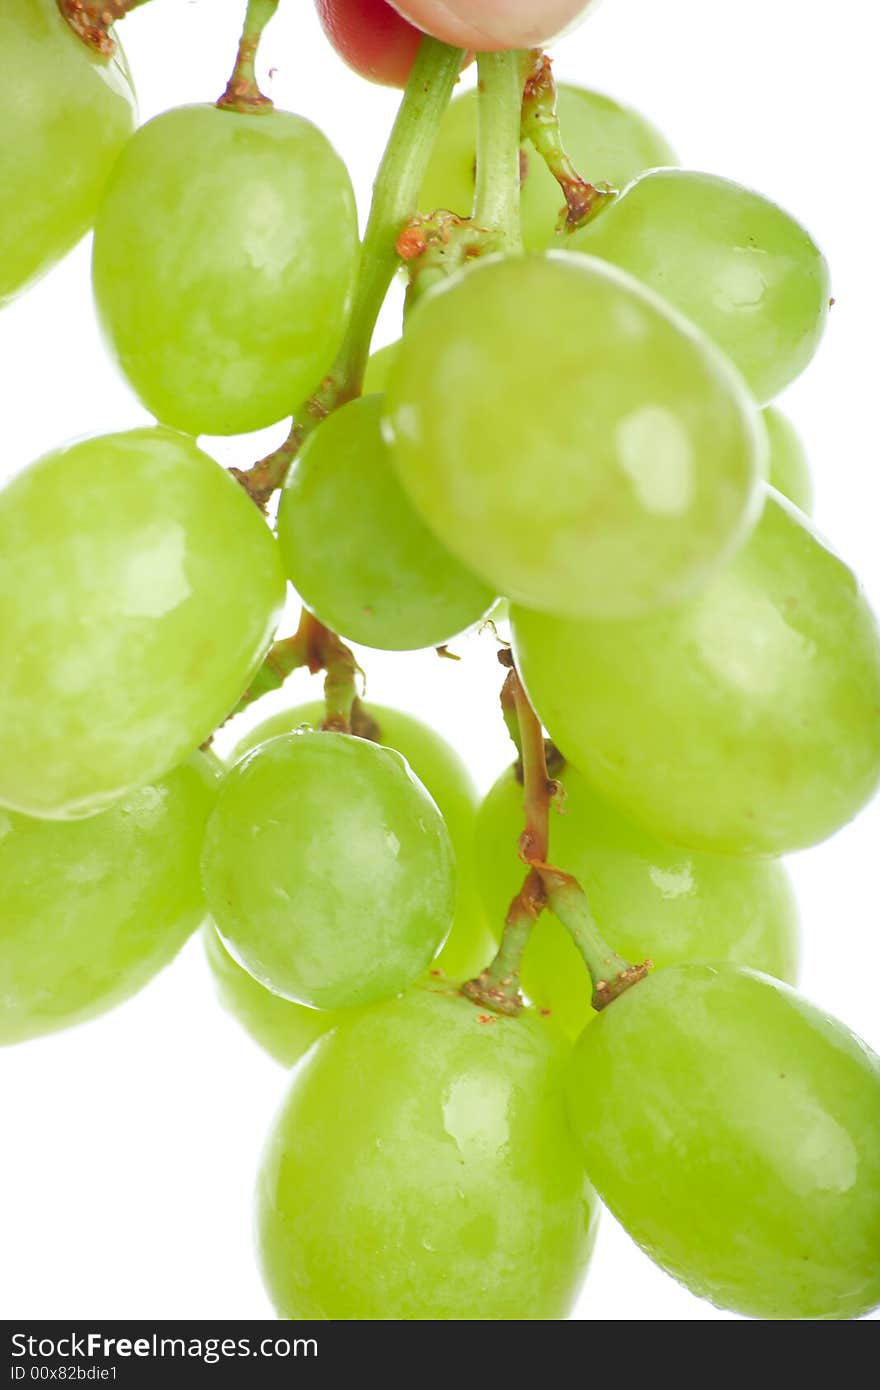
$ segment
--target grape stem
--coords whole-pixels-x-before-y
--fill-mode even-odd
[[[261,92],[256,76],[255,65],[259,47],[264,30],[276,13],[279,0],[248,0],[246,13],[235,64],[224,93],[216,103],[217,107],[243,113],[256,113],[273,110],[273,102]]]
[[[508,669],[501,696],[502,711],[510,730],[511,714],[515,713],[517,732],[513,739],[520,753],[523,772],[525,827],[519,841],[519,856],[530,866],[522,887],[510,905],[501,942],[495,958],[480,975],[462,986],[463,993],[476,1002],[497,1012],[515,1016],[524,1006],[519,983],[522,958],[533,926],[545,906],[547,895],[541,875],[533,865],[546,861],[549,848],[549,809],[558,786],[548,775],[542,727],[533,710],[512,661],[511,653],[506,649],[499,653],[499,659]]]
[[[358,696],[358,678],[364,676],[353,654],[340,638],[304,609],[296,633],[274,643],[251,684],[229,717],[236,715],[267,693],[279,689],[294,670],[305,667],[313,674],[324,671],[326,714],[322,729],[339,732],[351,732],[353,727],[361,737],[376,737],[373,722],[361,705]]]
[[[232,469],[232,473],[262,508],[275,490],[281,486],[293,460],[306,437],[327,414],[360,394],[375,324],[399,262],[396,246],[398,235],[417,210],[418,196],[439,125],[458,77],[464,50],[454,49],[427,36],[422,39],[376,180],[360,258],[359,272],[345,338],[330,373],[313,394],[294,414],[294,423],[287,441],[278,449],[246,471]]]
[[[55,0],[62,16],[81,40],[103,56],[112,56],[116,46],[110,31],[113,25],[148,0]]]
[[[539,49],[529,55],[531,65],[525,83],[522,106],[521,134],[522,140],[529,140],[559,185],[565,198],[557,230],[571,232],[582,226],[612,202],[618,194],[607,184],[594,185],[583,179],[574,166],[563,144],[557,110],[557,91],[550,58]]]
[[[633,966],[612,950],[604,940],[592,914],[586,894],[574,877],[552,866],[541,865],[536,868],[542,881],[550,908],[561,923],[568,930],[587,965],[593,984],[592,1005],[595,1010],[601,1010],[634,984],[645,977],[651,966],[650,960]]]
[[[478,112],[475,193],[473,219],[477,226],[494,232],[499,243],[498,249],[509,254],[522,249],[520,222],[520,168],[521,116],[523,99],[522,54],[514,50],[478,54]]]

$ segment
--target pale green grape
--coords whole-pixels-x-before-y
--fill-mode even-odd
[[[430,969],[456,980],[474,977],[491,960],[496,946],[487,926],[478,889],[473,840],[477,793],[466,767],[453,748],[432,729],[407,713],[371,703],[368,711],[378,727],[379,741],[403,754],[438,805],[450,834],[456,858],[456,906],[452,929]],[[257,981],[230,956],[212,925],[205,932],[205,949],[221,1001],[258,1043],[286,1067],[294,1065],[317,1037],[351,1015],[351,1011],[314,1010],[277,995]],[[318,729],[326,713],[323,703],[313,702],[280,712],[263,721],[242,738],[229,755],[232,763],[272,738],[304,728]]]
[[[700,326],[730,356],[761,404],[771,399],[802,372],[815,353],[825,325],[830,294],[828,265],[805,229],[774,203],[742,186],[713,175],[673,169],[651,171],[635,181],[610,208],[567,240],[567,246],[607,260],[641,279]]]
[[[635,963],[650,959],[656,967],[692,960],[729,960],[795,982],[798,952],[796,903],[785,868],[775,861],[705,854],[669,846],[631,824],[602,799],[573,768],[565,765],[557,775],[565,790],[550,818],[550,860],[576,877],[585,890],[604,937],[621,956]],[[592,1016],[591,985],[583,962],[567,930],[547,912],[534,925],[523,961],[521,980],[528,997],[574,1038]],[[524,869],[516,848],[523,825],[523,789],[511,768],[498,779],[481,806],[477,820],[475,856],[481,867],[480,882],[489,919],[500,934],[510,902],[523,883]]]
[[[304,603],[321,621],[347,639],[375,648],[406,651],[443,644],[483,618],[496,594],[445,550],[414,510],[400,484],[380,432],[382,396],[370,396],[353,401],[327,419],[309,440],[289,473],[279,508],[278,535],[288,575]]]
[[[597,92],[567,84],[559,84],[557,105],[564,145],[580,175],[594,183],[605,182],[620,189],[648,168],[678,163],[675,155],[663,136],[641,114]],[[470,91],[455,99],[446,111],[418,203],[425,212],[442,208],[470,217],[475,187],[475,148],[477,129],[477,91]],[[525,144],[521,158],[521,214],[523,237],[526,249],[545,249],[562,243],[556,227],[565,200],[559,186],[531,144]]]
[[[268,1291],[281,1317],[338,1320],[548,1320],[567,1317],[585,1272],[594,1236],[596,1205],[567,1128],[562,1102],[563,1066],[568,1053],[559,1036],[534,1017],[488,1017],[456,993],[417,989],[373,1008],[321,1041],[296,1078],[268,1142],[257,1189],[258,1250]]]
[[[860,1316],[880,1303],[880,1060],[846,1028],[778,982],[732,965],[674,965],[645,979],[605,1009],[581,1037],[573,1056],[568,1097],[571,1118],[582,1145],[588,1171],[605,1203],[650,1256],[695,1293],[731,1310],[763,1319],[846,1319]]]
[[[743,540],[755,516],[765,440],[757,412],[737,377],[710,344],[631,279],[583,257],[559,252],[480,263],[419,302],[411,316],[389,379],[385,423],[399,476],[412,501],[444,544],[498,592],[549,612],[610,617],[641,612],[678,597],[694,587]]]
[[[170,961],[205,914],[198,866],[202,837],[215,794],[217,775],[206,758],[198,753],[160,781],[140,788],[101,814],[72,824],[42,820],[0,810],[0,1044],[13,1043],[69,1026],[100,1014],[136,992]]]
[[[381,394],[385,392],[390,371],[399,347],[399,340],[378,349],[372,353],[368,361],[364,376],[363,389],[364,394]]]
[[[126,376],[146,406],[163,422],[193,434],[233,434],[259,429],[281,419],[317,387],[330,366],[343,334],[357,256],[357,231],[354,198],[347,171],[321,132],[300,117],[279,111],[243,114],[208,106],[189,106],[166,112],[145,125],[127,147],[114,172],[96,224],[93,275],[97,305],[105,332]]]
[[[207,921],[203,933],[203,942],[209,967],[220,1001],[260,1046],[285,1068],[292,1068],[319,1037],[337,1025],[340,1019],[352,1015],[356,1011],[320,1010],[296,1003],[273,992],[260,983],[229,954],[213,924]]]
[[[0,46],[4,91],[3,139],[0,145],[0,305],[7,301],[60,259],[92,225],[106,181],[116,159],[135,126],[135,102],[127,67],[120,49],[111,57],[102,57],[85,45],[61,17],[55,0],[2,0],[0,11]]]
[[[0,670],[0,802],[26,814],[64,818],[93,814],[125,794],[162,776],[195,749],[236,704],[264,653],[283,604],[284,582],[276,543],[245,492],[190,440],[165,429],[146,429],[91,439],[51,453],[19,475],[0,494]]]
[[[228,949],[257,980],[284,997],[319,1008],[352,1007],[398,992],[426,969],[451,927],[455,901],[454,857],[448,831],[436,806],[399,753],[350,735],[304,732],[272,739],[241,760],[227,777],[207,829],[202,864],[208,906]]]
[[[513,612],[514,643],[524,680],[550,737],[618,808],[660,837],[718,852],[777,854],[816,843],[844,825],[875,792],[880,774],[880,646],[875,619],[852,573],[820,540],[804,517],[770,489],[761,523],[743,550],[695,599],[639,621],[627,623],[570,622],[519,610]]]
[[[805,450],[799,436],[787,417],[774,407],[768,407],[762,412],[770,448],[768,476],[769,483],[807,515],[811,515],[813,504],[813,485]]]

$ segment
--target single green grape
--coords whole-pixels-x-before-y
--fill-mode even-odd
[[[203,943],[209,967],[220,1002],[262,1048],[285,1068],[292,1068],[317,1039],[336,1026],[340,1019],[355,1015],[355,1010],[318,1010],[292,1001],[274,993],[259,982],[229,954],[215,926],[208,920],[203,931]]]
[[[204,756],[198,753],[160,781],[138,789],[98,816],[75,822],[46,821],[0,810],[0,1044],[14,1043],[70,1026],[104,1012],[139,990],[171,959],[206,914],[198,869],[201,841],[216,791],[217,774]]]
[[[456,908],[450,933],[431,966],[432,973],[455,979],[474,978],[494,955],[495,942],[487,926],[478,889],[473,837],[477,795],[469,773],[455,750],[431,728],[407,713],[371,703],[368,712],[376,723],[380,742],[402,753],[434,799],[446,822],[456,857]],[[205,929],[205,949],[221,1001],[260,1045],[286,1067],[292,1067],[318,1037],[352,1015],[352,1010],[315,1010],[274,994],[239,965],[225,948],[212,924]],[[239,741],[228,757],[231,764],[274,737],[304,728],[319,729],[326,712],[322,702],[313,702],[279,712],[260,723]]]
[[[276,993],[316,1008],[330,1009],[363,1005],[405,988],[427,968],[450,929],[455,905],[454,853],[446,826],[434,802],[398,753],[354,736],[304,731],[272,739],[244,757],[227,776],[207,830],[202,865],[208,905],[226,946],[251,975]]]
[[[825,259],[805,229],[778,206],[743,186],[713,175],[673,169],[652,170],[633,182],[610,208],[567,240],[566,246],[606,260],[636,276],[688,316],[732,359],[760,403],[768,402],[799,375],[812,359],[824,330],[830,296],[829,273]]]
[[[742,542],[757,514],[765,441],[758,414],[735,373],[705,339],[633,280],[593,260],[560,251],[523,258],[492,258],[448,282],[416,304],[390,375],[385,423],[400,478],[414,505],[445,545],[498,592],[548,612],[609,617],[642,612],[688,593]]]
[[[812,514],[814,494],[813,484],[805,449],[799,436],[788,418],[774,407],[769,407],[762,411],[770,449],[768,476],[769,483],[786,497],[806,515]]]
[[[306,606],[325,624],[348,640],[387,650],[411,650],[441,645],[478,622],[492,605],[496,594],[447,551],[413,509],[397,477],[380,430],[382,396],[370,396],[354,400],[330,416],[311,437],[288,475],[278,514],[278,537],[289,577]]]
[[[265,652],[284,602],[284,580],[275,540],[242,488],[191,440],[164,429],[144,429],[87,440],[52,452],[20,474],[0,493],[0,554],[4,555],[0,607],[0,803],[33,816],[70,818],[97,813],[124,795],[163,776],[199,746],[236,704]]]
[[[93,283],[101,322],[122,369],[146,407],[164,423],[193,434],[229,435],[259,429],[283,418],[321,383],[342,340],[357,260],[356,210],[348,172],[322,133],[301,117],[278,111],[244,114],[208,106],[189,106],[165,112],[140,129],[115,168],[95,229]]]
[[[368,360],[364,376],[363,387],[363,395],[378,394],[384,394],[391,368],[399,348],[399,340],[374,351]]]
[[[565,147],[580,175],[595,183],[605,182],[619,189],[650,167],[677,164],[677,158],[663,136],[641,114],[597,92],[568,84],[559,84],[557,106]],[[447,209],[464,216],[471,216],[475,184],[475,150],[477,131],[477,93],[474,89],[456,98],[446,110],[418,202],[423,210]],[[527,143],[521,154],[521,224],[526,249],[546,249],[563,243],[556,229],[564,203],[564,195],[539,154]]]
[[[605,1203],[652,1259],[696,1294],[722,1307],[763,1319],[845,1319],[859,1317],[880,1303],[880,1059],[844,1026],[775,980],[731,965],[684,964],[656,972],[617,999],[583,1033],[572,1058],[568,1096],[570,1117],[581,1143],[589,1173]]]
[[[4,128],[0,154],[0,306],[45,272],[79,241],[93,223],[104,186],[115,161],[135,126],[135,101],[127,66],[120,48],[110,58],[99,55],[78,38],[59,13],[56,0],[3,0],[0,16],[0,47],[4,80]]]
[[[817,843],[847,823],[875,792],[880,776],[880,649],[876,621],[852,572],[824,545],[802,514],[770,489],[762,519],[743,551],[694,599],[634,623],[557,621],[519,608],[512,613],[514,644],[524,682],[550,736],[570,760],[624,813],[661,838],[720,853],[778,854]]]
[[[754,968],[792,983],[796,980],[798,951],[797,908],[788,875],[780,863],[770,860],[712,855],[669,846],[625,820],[572,767],[565,765],[556,775],[565,789],[550,815],[550,861],[575,876],[584,888],[605,940],[631,963],[649,960],[657,967],[693,960],[725,960]],[[533,927],[523,960],[521,982],[528,997],[574,1039],[594,1014],[590,1005],[591,985],[584,963],[567,930],[546,911]],[[522,885],[525,870],[516,850],[523,823],[523,789],[510,768],[494,783],[477,816],[475,851],[487,915],[499,935],[511,901]]]
[[[296,1076],[265,1151],[257,1192],[257,1239],[262,1271],[272,1300],[282,1318],[342,1320],[553,1320],[568,1316],[586,1270],[595,1234],[596,1203],[567,1128],[562,1097],[566,1049],[560,1036],[534,1017],[506,1018],[482,1013],[457,992],[417,988],[371,1009],[323,1039]]]
[[[456,750],[437,732],[418,718],[399,710],[371,702],[367,709],[376,727],[379,743],[400,752],[436,803],[448,828],[455,855],[456,873],[456,909],[451,931],[431,966],[452,979],[468,979],[478,974],[490,961],[495,951],[495,940],[486,923],[478,881],[483,871],[475,859],[474,830],[479,795],[469,772]],[[269,739],[304,728],[319,729],[327,711],[322,702],[311,702],[281,711],[261,722],[238,742],[229,757],[233,763]]]

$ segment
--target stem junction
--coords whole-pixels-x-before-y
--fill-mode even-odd
[[[112,26],[134,9],[147,2],[147,0],[55,0],[62,16],[82,41],[102,55],[111,56],[115,50],[116,45],[111,33]]]
[[[256,76],[255,65],[258,51],[264,30],[276,13],[279,0],[248,0],[247,10],[234,68],[224,93],[216,103],[218,108],[231,110],[242,113],[256,113],[273,110],[273,102],[261,92]]]

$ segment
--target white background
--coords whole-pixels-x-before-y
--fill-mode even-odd
[[[197,940],[136,1000],[90,1025],[0,1053],[0,1315],[10,1318],[258,1318],[272,1315],[251,1255],[250,1196],[260,1148],[286,1078],[216,1006]],[[557,74],[607,91],[643,109],[668,136],[686,164],[739,179],[774,197],[808,224],[830,257],[837,301],[820,358],[786,396],[785,407],[807,438],[816,477],[818,521],[880,602],[877,334],[880,315],[876,217],[877,89],[870,5],[852,0],[738,0],[735,5],[692,0],[606,0],[593,19],[557,48]],[[90,304],[88,247],[83,245],[33,291],[0,315],[0,474],[10,473],[67,437],[136,425],[146,418],[104,356]],[[803,914],[805,991],[880,1048],[878,935],[880,808],[877,804],[834,840],[792,862]],[[309,0],[284,0],[263,48],[275,102],[308,115],[329,133],[351,168],[362,209],[398,98],[349,74],[323,40]],[[174,104],[217,97],[225,84],[242,18],[243,0],[155,0],[122,27],[145,119]],[[460,642],[460,665],[425,656],[365,655],[371,696],[420,712],[457,743],[485,788],[508,759],[495,701],[498,679],[491,638]],[[577,1316],[586,1319],[695,1319],[724,1317],[661,1274],[607,1218]],[[264,444],[242,440],[208,445],[222,462],[248,463]],[[291,683],[292,698],[309,698],[317,688],[300,674]],[[397,335],[394,306],[383,321],[384,340]]]

